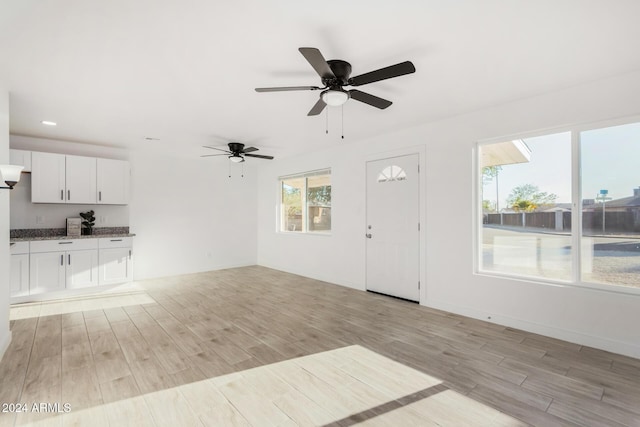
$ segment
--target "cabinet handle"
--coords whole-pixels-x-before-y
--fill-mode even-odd
[[[61,200],[64,200],[64,190],[61,189],[60,192],[61,190]]]
[[[71,256],[72,255],[68,254],[68,264],[71,265]]]
[[[58,244],[73,244],[73,242],[71,241],[68,241],[64,242],[58,242]]]
[[[101,191],[99,191],[99,201],[101,201]]]
[[[61,266],[65,265],[63,264],[64,260],[63,257],[64,259],[64,255],[62,254],[60,255],[61,259],[60,264]]]
[[[131,260],[132,252],[132,250],[129,250],[129,260]]]
[[[120,242],[123,240],[121,239],[112,239],[109,241],[114,242]]]
[[[67,190],[67,200],[70,200],[71,199],[70,194],[70,190]]]

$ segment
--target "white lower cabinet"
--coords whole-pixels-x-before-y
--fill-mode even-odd
[[[66,252],[47,252],[45,253],[32,253],[30,256],[30,280],[29,293],[33,294],[57,291],[65,289],[66,278],[64,257]]]
[[[10,297],[29,295],[29,242],[18,242],[11,244],[10,249],[11,256],[10,267]]]
[[[66,289],[74,289],[96,286],[99,284],[98,277],[98,250],[85,250],[83,251],[74,251],[66,253]]]
[[[103,238],[99,239],[99,256],[100,260],[99,273],[99,283],[102,285],[116,284],[129,282],[133,280],[132,238],[128,237],[124,238]]]
[[[101,238],[42,240],[27,242],[16,242],[11,245],[11,279],[10,283],[11,297],[20,297],[66,290],[96,287],[100,285],[113,285],[127,283],[133,281],[133,266],[132,237],[122,237],[118,238]]]
[[[29,279],[29,295],[72,289],[91,287],[99,285],[98,272],[99,263],[97,239],[65,239],[63,240],[54,240],[32,241],[30,246],[29,267],[30,272]]]

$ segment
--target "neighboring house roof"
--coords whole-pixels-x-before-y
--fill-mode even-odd
[[[619,207],[640,207],[640,196],[633,196],[624,198],[617,199],[606,202],[606,207],[610,208]]]

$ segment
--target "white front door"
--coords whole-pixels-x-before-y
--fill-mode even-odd
[[[367,290],[419,302],[419,279],[420,275],[419,244],[419,154],[412,154],[367,162],[366,284]]]

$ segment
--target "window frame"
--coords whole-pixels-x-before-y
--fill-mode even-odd
[[[331,180],[332,170],[329,166],[328,168],[317,169],[304,172],[280,176],[277,178],[278,186],[278,205],[276,215],[276,232],[280,234],[293,235],[306,235],[331,236],[333,228],[333,223],[329,230],[313,231],[309,231],[309,223],[307,198],[308,186],[308,178],[312,177],[328,175],[330,177],[332,201],[333,199],[333,188]],[[283,182],[287,180],[299,178],[304,178],[304,188],[302,192],[302,221],[303,229],[299,231],[286,230],[284,226]],[[333,216],[333,209],[331,209],[332,214]]]
[[[628,116],[619,118],[555,127],[513,134],[500,137],[484,139],[476,141],[472,149],[473,163],[472,169],[473,177],[472,213],[473,231],[473,274],[481,276],[505,278],[516,281],[533,282],[548,285],[584,288],[600,291],[636,295],[640,295],[640,288],[622,285],[591,282],[585,281],[582,277],[582,245],[583,237],[582,210],[576,208],[582,204],[581,155],[581,145],[580,136],[582,132],[631,124],[640,123],[640,116]],[[571,214],[572,226],[571,237],[572,249],[571,280],[554,279],[503,272],[499,272],[482,269],[482,243],[481,234],[483,230],[482,203],[482,197],[483,185],[481,173],[481,146],[502,142],[509,140],[525,139],[566,132],[571,134],[571,196],[572,210]]]

